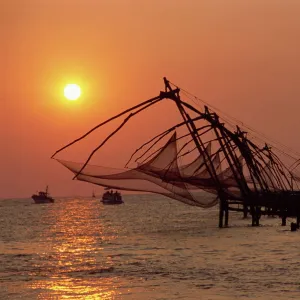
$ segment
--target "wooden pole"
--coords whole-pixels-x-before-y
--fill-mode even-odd
[[[223,206],[224,208],[224,203],[220,198],[219,209],[219,228],[223,228],[223,223],[224,211]]]
[[[248,208],[246,204],[244,202],[243,207],[243,217],[244,219],[247,218],[248,214]]]
[[[286,216],[284,216],[286,215],[282,216],[282,224],[280,225],[285,226],[286,226]]]
[[[226,201],[225,208],[225,226],[228,227],[229,216],[228,201]]]

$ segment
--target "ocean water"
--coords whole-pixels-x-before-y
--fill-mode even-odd
[[[33,204],[31,199],[0,201],[0,299],[172,299],[215,299],[219,300],[240,299],[300,299],[300,232],[289,232],[289,225],[281,228],[279,219],[263,217],[259,228],[250,226],[250,219],[244,221],[238,213],[230,214],[230,228],[218,229],[218,208],[205,210],[185,205],[160,196],[146,195],[125,195],[125,205],[113,206],[103,206],[98,199],[57,199],[54,204]]]

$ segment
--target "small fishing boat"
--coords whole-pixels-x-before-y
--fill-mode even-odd
[[[33,193],[32,198],[36,204],[49,203],[53,203],[54,201],[54,200],[50,195],[48,191],[48,186],[46,186],[46,190],[44,191],[39,191],[38,194],[34,194]]]
[[[117,191],[113,192],[112,190],[110,191],[108,191],[103,194],[101,202],[106,205],[111,205],[122,204],[125,202],[122,199],[122,198],[121,194]]]

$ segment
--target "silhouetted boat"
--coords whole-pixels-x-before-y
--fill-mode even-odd
[[[50,195],[48,192],[48,186],[46,186],[46,190],[44,191],[39,191],[38,194],[34,194],[33,193],[32,198],[36,204],[47,203],[53,203],[54,201],[54,200]]]
[[[116,191],[117,192],[110,191],[108,191],[103,194],[101,202],[104,204],[109,205],[123,204],[124,202],[120,193]]]

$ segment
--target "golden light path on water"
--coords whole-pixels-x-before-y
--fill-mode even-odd
[[[43,288],[48,289],[47,296],[42,294],[38,295],[38,299],[48,299],[49,295],[49,291],[53,291],[53,295],[60,295],[59,298],[62,299],[87,299],[85,300],[94,299],[101,299],[106,300],[115,299],[116,295],[121,295],[121,293],[116,291],[119,285],[114,285],[113,280],[109,278],[98,280],[94,282],[94,286],[91,286],[89,280],[77,280],[75,281],[68,278],[62,278],[52,282],[47,282],[46,285],[36,285],[33,287],[38,289]],[[104,291],[98,291],[102,289]]]
[[[47,212],[46,218],[54,222],[42,234],[50,248],[48,251],[40,254],[43,258],[44,264],[42,270],[39,262],[40,272],[31,275],[42,277],[31,285],[31,288],[40,291],[37,299],[71,299],[115,299],[116,296],[122,294],[118,289],[123,282],[117,276],[113,277],[104,277],[114,269],[110,256],[105,257],[105,261],[103,262],[104,256],[100,254],[103,250],[102,243],[108,243],[114,240],[119,232],[114,229],[110,232],[106,232],[99,217],[99,211],[95,210],[86,202],[78,200],[79,201],[66,201],[62,203],[55,210],[50,208]],[[101,212],[101,207],[99,204],[99,209]]]
[[[179,299],[248,300],[298,300],[300,286],[297,278],[300,278],[299,253],[300,235],[280,225],[280,219],[263,217],[261,227],[249,227],[250,219],[243,219],[239,213],[231,213],[230,227],[219,230],[216,223],[218,215],[218,209],[202,210],[155,196],[129,195],[121,207],[109,207],[101,205],[99,199],[58,199],[52,205],[34,205],[30,199],[0,202],[0,299],[42,299],[51,300],[64,299],[145,300],[162,299],[175,300]]]

